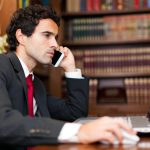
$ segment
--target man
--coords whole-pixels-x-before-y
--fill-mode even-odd
[[[14,14],[7,29],[8,41],[10,52],[7,54],[0,55],[0,144],[7,145],[7,149],[14,149],[18,150],[25,149],[29,146],[41,144],[47,144],[69,142],[92,143],[98,141],[105,140],[112,143],[116,136],[121,143],[122,139],[121,129],[124,129],[131,133],[136,134],[128,126],[126,123],[119,119],[114,119],[107,117],[102,118],[84,125],[73,123],[68,123],[63,121],[72,121],[76,119],[87,115],[88,99],[88,79],[82,76],[80,70],[76,68],[74,58],[71,52],[67,47],[59,46],[56,39],[58,33],[59,19],[56,15],[53,9],[38,5],[34,5],[26,8],[17,10]],[[33,75],[33,70],[38,63],[45,64],[50,64],[54,53],[54,49],[56,49],[63,52],[65,56],[60,65],[64,69],[66,77],[68,89],[68,100],[64,100],[47,95],[45,90],[41,82],[37,77]],[[32,74],[33,86],[34,91],[32,108],[34,112],[30,111],[29,101],[29,90],[27,87],[26,78]]]

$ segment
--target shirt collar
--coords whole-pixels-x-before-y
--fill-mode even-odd
[[[33,80],[34,78],[33,72],[29,72],[29,71],[26,65],[21,58],[18,58],[20,62],[24,72],[26,78],[29,74],[32,74]]]

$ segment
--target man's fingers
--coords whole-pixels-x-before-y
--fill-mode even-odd
[[[136,134],[136,133],[132,128],[127,122],[120,118],[114,118],[114,120],[118,125],[119,127],[129,132],[129,133]]]
[[[109,132],[105,132],[104,134],[103,132],[101,139],[100,137],[100,141],[105,142],[107,142],[113,144],[113,143],[116,138],[113,133]]]

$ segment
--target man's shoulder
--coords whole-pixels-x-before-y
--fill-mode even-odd
[[[9,57],[8,58],[7,54],[0,54],[0,70],[3,71],[10,70],[11,66],[12,67]]]
[[[7,54],[0,54],[0,81],[2,78],[3,81],[7,81],[8,84],[8,82],[11,83],[12,81],[14,76],[15,70],[10,59]]]
[[[0,62],[1,64],[5,63],[3,64],[7,63],[11,63],[11,61],[14,62],[12,61],[17,61],[17,59],[19,61],[19,59],[18,59],[17,58],[16,54],[12,52],[7,52],[9,53],[4,53],[0,54]]]
[[[0,64],[4,64],[9,62],[9,59],[6,53],[2,54],[0,54]]]

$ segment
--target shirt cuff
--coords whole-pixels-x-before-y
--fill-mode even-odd
[[[67,78],[71,78],[84,79],[82,76],[81,71],[82,70],[77,68],[76,71],[72,72],[65,72],[65,77]]]
[[[80,127],[81,127],[81,124],[75,123],[65,123],[65,124],[62,129],[58,137],[59,142],[62,143],[79,143],[77,135],[78,132]]]

